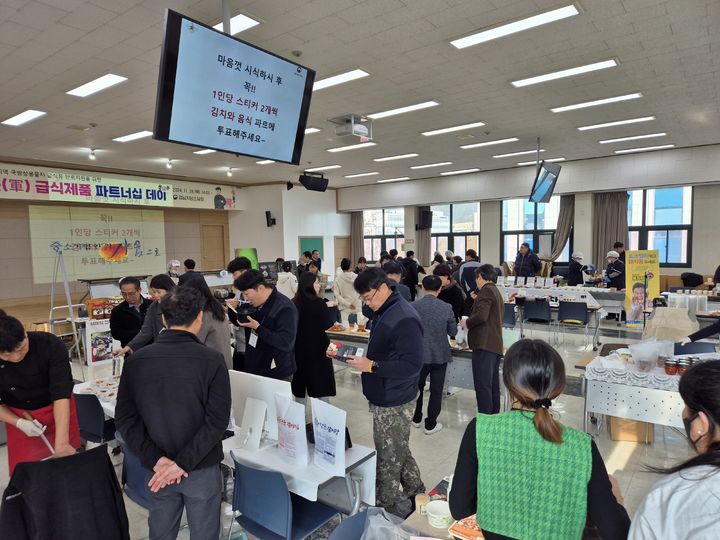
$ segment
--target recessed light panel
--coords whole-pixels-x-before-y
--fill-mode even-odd
[[[359,69],[353,70],[313,82],[313,91],[315,91],[345,83],[369,76],[369,72]]]
[[[586,73],[610,68],[618,65],[614,59],[607,60],[595,63],[562,70],[512,82],[511,84],[516,87],[523,87],[568,77],[579,75]]]
[[[433,136],[447,133],[480,127],[485,126],[485,123],[481,122],[476,122],[455,126],[422,132],[421,134],[424,136]]]
[[[502,144],[519,141],[519,139],[515,137],[509,138],[495,140],[476,143],[465,145],[460,146],[461,149],[471,149]]]
[[[379,119],[391,116],[402,114],[436,106],[440,103],[433,101],[429,101],[425,102],[398,108],[380,112],[367,115],[370,119]]]

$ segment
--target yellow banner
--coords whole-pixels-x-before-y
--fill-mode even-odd
[[[652,310],[652,300],[660,294],[660,276],[659,255],[657,250],[638,250],[634,251],[626,251],[626,301],[627,327],[634,327],[642,326],[644,319],[643,310]]]

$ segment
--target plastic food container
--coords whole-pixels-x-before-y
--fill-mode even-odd
[[[448,502],[440,500],[437,500],[427,503],[426,510],[428,518],[428,522],[432,527],[440,529],[447,529],[454,521],[451,515]]]
[[[655,361],[648,359],[636,359],[635,363],[638,371],[643,372],[650,372],[652,368],[655,364]]]

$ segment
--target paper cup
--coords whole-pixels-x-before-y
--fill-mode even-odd
[[[454,521],[451,515],[448,502],[440,500],[437,500],[427,503],[426,510],[428,518],[428,523],[434,528],[443,529],[447,529]]]

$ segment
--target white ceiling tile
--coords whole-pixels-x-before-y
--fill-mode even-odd
[[[91,31],[114,18],[117,15],[111,11],[101,8],[91,4],[84,4],[59,20],[60,23],[71,27],[83,29],[87,31]]]

